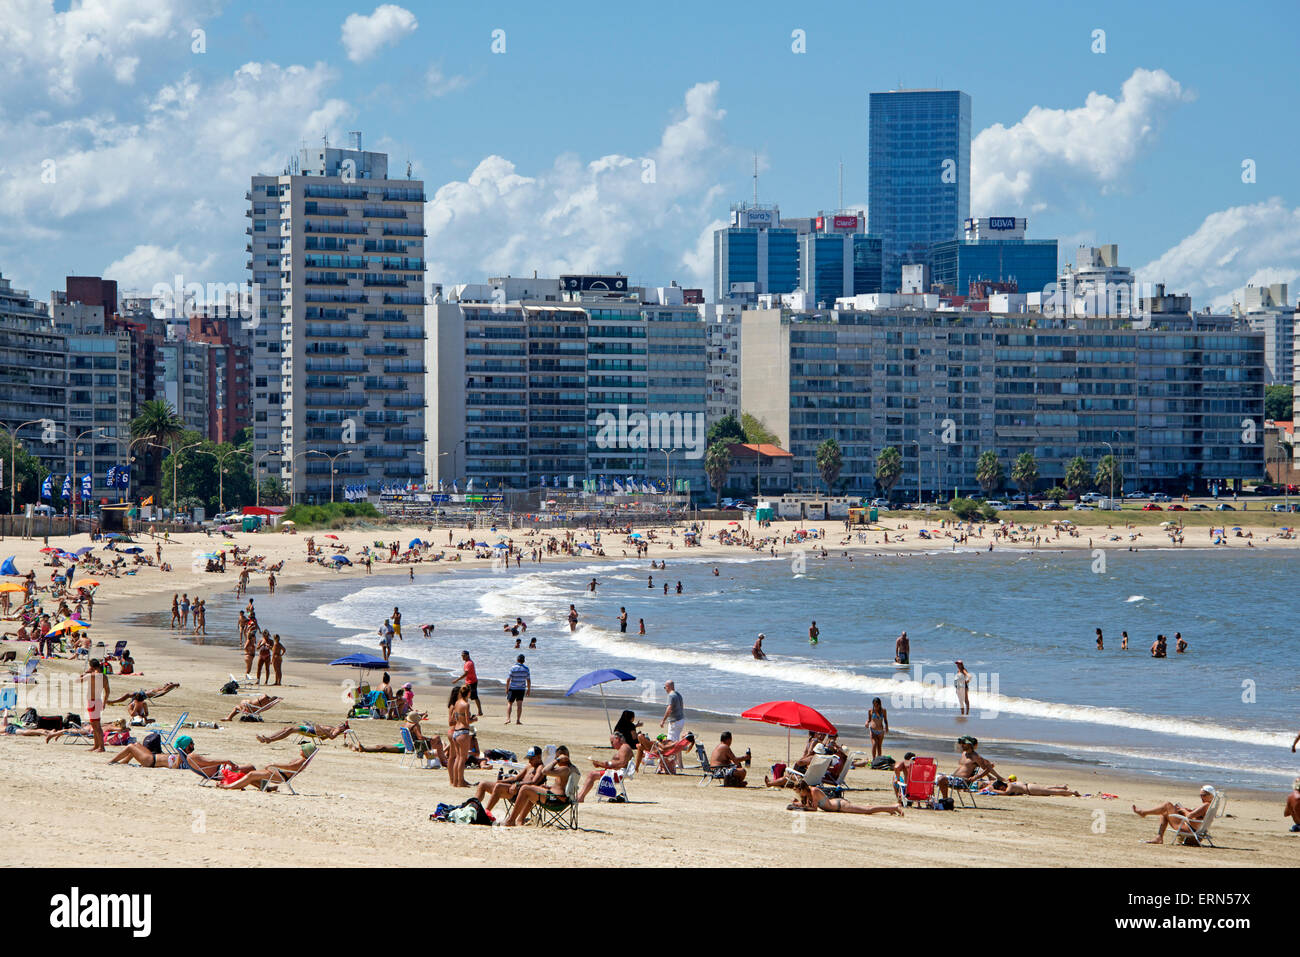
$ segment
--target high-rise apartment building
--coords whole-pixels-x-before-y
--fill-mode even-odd
[[[31,298],[26,291],[13,288],[10,281],[0,275],[0,419],[12,430],[28,423],[46,420],[62,425],[67,405],[66,341],[55,329],[45,304]],[[60,430],[47,442],[40,441],[42,430],[40,424],[28,424],[18,432],[19,442],[51,471],[63,471],[69,446],[64,433]],[[6,490],[10,480],[6,471]]]
[[[1295,361],[1296,307],[1288,301],[1288,283],[1275,283],[1267,286],[1246,285],[1241,303],[1234,306],[1234,314],[1242,316],[1251,328],[1265,334],[1265,354],[1269,385],[1292,385],[1295,380]]]
[[[254,175],[248,195],[248,269],[261,294],[253,329],[253,407],[254,453],[259,480],[269,474],[279,476],[299,500],[329,500],[332,484],[336,499],[343,485],[405,485],[423,480],[425,425],[425,324],[424,191],[422,181],[389,178],[387,154],[361,150],[357,149],[303,148],[294,167],[277,176]]]
[[[931,247],[936,242],[959,239],[962,225],[969,216],[970,188],[971,99],[961,91],[905,90],[870,94],[869,105],[868,186],[869,232],[882,240],[882,291],[893,292],[900,288],[902,263],[930,263]]]
[[[1126,479],[1123,488],[1203,493],[1213,486],[1238,486],[1263,474],[1263,444],[1242,442],[1241,420],[1263,421],[1263,335],[1197,314],[1153,318],[1151,328],[1133,328],[1125,321],[929,310],[797,313],[772,309],[743,312],[741,406],[762,419],[794,457],[794,484],[812,491],[823,487],[814,462],[815,448],[826,438],[836,438],[844,454],[843,480],[850,490],[868,494],[875,488],[875,458],[884,447],[897,447],[905,464],[894,494],[907,498],[976,491],[975,466],[982,451],[995,451],[1007,470],[1022,451],[1035,454],[1043,486],[1062,480],[1068,460],[1080,454],[1093,466],[1113,448]]]
[[[444,485],[473,478],[477,488],[528,489],[573,477],[578,488],[585,479],[690,480],[694,489],[703,487],[703,459],[684,446],[705,423],[708,382],[708,331],[697,304],[685,303],[678,286],[653,289],[630,287],[622,276],[565,276],[558,279],[498,279],[456,287],[433,305],[435,331],[429,341],[429,368],[437,387],[436,414],[431,417],[427,471]],[[641,419],[672,423],[671,433],[637,434],[636,425]],[[612,420],[625,426],[613,442],[601,426]]]

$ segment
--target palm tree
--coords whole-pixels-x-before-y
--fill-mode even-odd
[[[1028,451],[1019,455],[1013,464],[1011,472],[1012,479],[1016,484],[1024,497],[1025,503],[1029,504],[1029,496],[1039,476],[1039,470],[1034,455]]]
[[[840,447],[834,438],[826,438],[817,448],[815,452],[815,463],[822,479],[827,485],[828,495],[832,493],[832,487],[843,469],[843,456]]]
[[[876,481],[887,499],[891,490],[901,477],[903,473],[903,466],[901,454],[896,446],[889,446],[879,452],[876,461]]]
[[[721,492],[724,486],[731,463],[731,457],[728,445],[725,441],[717,441],[708,447],[705,457],[705,472],[710,484],[714,488],[719,504],[721,499]]]
[[[1122,469],[1116,457],[1112,455],[1108,455],[1100,459],[1095,476],[1095,485],[1098,490],[1106,489],[1109,496],[1113,490],[1119,490],[1122,494],[1123,484],[1123,478]]]
[[[171,445],[179,441],[184,431],[184,423],[171,404],[164,400],[148,400],[140,407],[140,413],[130,424],[132,439],[146,439],[150,442],[162,446]],[[161,462],[161,457],[157,455],[157,450],[148,450],[153,472],[153,487],[157,488],[159,484],[158,470]]]
[[[995,452],[991,451],[985,451],[977,458],[976,479],[986,496],[995,489],[1001,488],[1005,481],[1005,471]]]
[[[1088,490],[1092,484],[1092,476],[1090,467],[1084,456],[1076,456],[1067,465],[1064,478],[1064,485],[1074,497],[1078,498],[1081,493]]]

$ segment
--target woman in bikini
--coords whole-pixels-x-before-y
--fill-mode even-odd
[[[449,777],[451,786],[466,788],[470,787],[463,776],[468,759],[473,732],[472,724],[475,719],[469,706],[470,690],[467,685],[453,688],[448,704],[449,708],[450,754],[448,764]]]
[[[875,697],[872,703],[872,708],[868,716],[866,726],[870,734],[872,745],[871,757],[873,760],[883,754],[883,741],[888,728],[888,722],[887,711],[883,707],[881,698]]]
[[[841,813],[868,814],[887,813],[903,816],[903,809],[897,805],[864,806],[852,804],[840,798],[830,798],[819,788],[810,786],[805,782],[801,782],[793,787],[799,800],[787,806],[787,810],[821,811]]]
[[[256,683],[261,684],[264,671],[267,684],[271,679],[271,654],[272,644],[269,630],[263,630],[260,641],[257,647],[257,662]]]
[[[280,635],[276,634],[273,638],[273,644],[271,650],[271,666],[274,673],[274,680],[273,684],[277,686],[281,685],[282,675],[282,665],[285,654],[285,648],[281,641]]]

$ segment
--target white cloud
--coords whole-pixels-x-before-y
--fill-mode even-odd
[[[361,63],[375,55],[382,47],[395,44],[405,35],[414,32],[418,25],[417,19],[409,10],[394,4],[381,4],[368,16],[354,13],[347,17],[341,27],[341,41],[347,52],[348,58],[355,63]]]
[[[105,266],[102,275],[115,279],[124,293],[136,291],[148,294],[157,283],[172,285],[175,276],[191,277],[197,282],[197,277],[209,275],[215,257],[211,254],[196,263],[176,245],[166,248],[151,244],[137,246],[124,256]]]
[[[64,12],[55,12],[53,0],[0,0],[0,86],[11,104],[47,99],[63,106],[80,100],[85,92],[93,92],[104,80],[123,87],[134,84],[143,47],[165,56],[165,46],[172,45],[176,55],[189,54],[189,31],[199,17],[211,11],[207,0],[83,0]]]
[[[1170,293],[1191,293],[1195,306],[1210,305],[1216,310],[1227,309],[1234,300],[1241,301],[1245,284],[1264,285],[1275,282],[1289,282],[1294,292],[1300,279],[1300,208],[1290,208],[1277,196],[1258,203],[1233,207],[1209,215],[1196,230],[1158,258],[1137,270],[1138,278],[1145,282],[1164,282]]]
[[[1153,141],[1164,113],[1193,97],[1164,70],[1137,69],[1123,84],[1119,100],[1097,92],[1089,93],[1083,106],[1071,109],[1052,109],[1036,106],[1010,128],[997,123],[980,132],[972,142],[971,214],[981,217],[1011,209],[1037,211],[1047,207],[1046,199],[1069,181],[1085,181],[1105,191],[1117,187],[1143,150]]]
[[[641,157],[613,153],[585,162],[570,153],[557,158],[551,167],[526,176],[508,159],[494,154],[481,160],[466,180],[447,183],[436,190],[426,207],[427,245],[430,279],[445,283],[483,280],[486,276],[538,269],[544,276],[576,271],[686,268],[697,281],[706,281],[711,271],[697,256],[681,255],[711,223],[710,208],[726,192],[722,184],[734,161],[721,129],[724,111],[717,106],[719,83],[698,83],[687,91],[681,113],[665,127],[657,146]],[[632,276],[647,282],[668,281],[673,275]]]
[[[468,87],[469,81],[467,77],[459,75],[446,76],[440,66],[434,64],[429,67],[425,76],[425,86],[430,96],[441,97]]]
[[[252,172],[277,172],[303,139],[317,140],[324,133],[339,141],[352,107],[328,94],[335,74],[322,64],[307,66],[253,62],[216,81],[201,81],[188,73],[140,101],[137,116],[122,118],[102,110],[77,119],[53,120],[46,112],[0,118],[0,141],[7,145],[0,157],[0,256],[10,273],[62,270],[56,253],[60,240],[73,244],[97,235],[105,259],[130,272],[130,283],[139,283],[154,266],[165,273],[142,285],[171,281],[175,263],[219,272],[201,281],[233,281],[244,278],[244,194]],[[120,255],[128,243],[138,244],[131,253]],[[33,238],[45,241],[33,249]]]

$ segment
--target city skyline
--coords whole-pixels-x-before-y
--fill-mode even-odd
[[[839,53],[842,28],[863,24],[864,15],[843,4],[784,24],[693,10],[689,31],[670,16],[612,44],[591,41],[612,18],[593,7],[581,36],[528,11],[430,11],[423,6],[287,5],[276,11],[170,0],[146,15],[109,0],[67,8],[28,0],[4,0],[0,48],[17,67],[0,81],[1,100],[26,104],[25,113],[0,112],[0,130],[14,147],[0,176],[3,274],[42,300],[68,274],[103,275],[141,292],[180,273],[202,282],[242,279],[244,190],[250,173],[276,174],[303,143],[344,145],[352,129],[427,184],[429,282],[453,283],[535,268],[547,273],[625,270],[635,283],[711,286],[712,234],[732,202],[751,198],[754,154],[759,154],[759,198],[797,216],[838,206],[838,165],[843,161],[845,206],[865,206],[868,95],[902,86],[960,89],[972,96],[971,216],[1027,215],[1031,238],[1058,238],[1063,262],[1078,244],[1120,243],[1139,278],[1222,308],[1243,285],[1300,279],[1300,196],[1283,174],[1298,135],[1285,123],[1286,68],[1257,52],[1268,44],[1250,24],[1223,24],[1208,62],[1194,23],[1165,23],[1157,13],[1099,6],[1083,17],[1057,13],[1048,30],[1002,16],[989,67],[957,70],[959,41],[940,38]],[[748,50],[754,70],[713,62],[700,49]],[[906,26],[897,13],[877,12],[870,23],[886,31]],[[579,63],[545,53],[583,43]],[[976,15],[954,11],[953,36]],[[1158,20],[1163,54],[1145,42]]]

